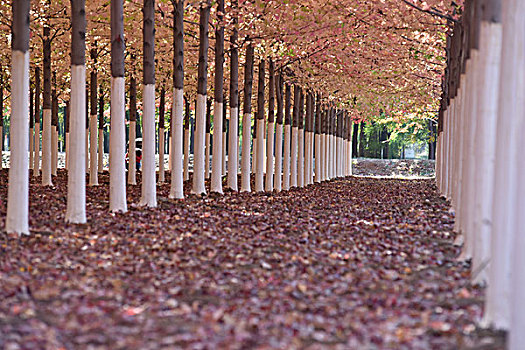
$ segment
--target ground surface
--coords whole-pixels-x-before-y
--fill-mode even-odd
[[[353,169],[354,175],[374,176],[409,177],[430,177],[435,175],[435,161],[431,160],[418,160],[390,159],[386,160],[366,158],[354,159]]]
[[[353,177],[273,195],[227,193],[223,196],[189,197],[183,201],[167,200],[168,184],[160,187],[158,209],[145,210],[131,206],[128,214],[108,214],[108,175],[101,176],[102,187],[88,188],[88,225],[67,225],[63,223],[65,211],[65,174],[61,171],[53,189],[31,184],[31,236],[19,238],[0,233],[0,349],[158,349],[162,348],[229,349],[267,348],[406,349],[498,348],[498,338],[476,331],[475,322],[481,315],[483,290],[469,285],[469,267],[454,261],[460,250],[453,246],[452,218],[448,212],[448,204],[439,197],[431,179],[409,180]],[[0,214],[3,222],[6,209],[6,170],[0,172]],[[128,188],[128,203],[138,203],[140,186]]]

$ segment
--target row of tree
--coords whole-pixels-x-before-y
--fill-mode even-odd
[[[257,107],[254,120],[253,159],[251,149],[252,99],[253,74],[255,62],[254,44],[248,43],[246,52],[242,125],[241,164],[241,191],[250,191],[251,167],[255,168],[255,191],[278,189],[306,185],[318,181],[349,174],[351,153],[351,119],[347,112],[322,100],[319,93],[295,85],[293,91],[293,117],[291,113],[292,87],[285,80],[282,70],[276,71],[274,62],[270,58],[268,79],[266,72],[266,60],[260,59],[258,64]],[[73,223],[86,223],[85,201],[85,169],[90,168],[90,184],[95,185],[103,151],[101,133],[103,108],[102,93],[97,100],[97,75],[94,69],[90,77],[90,109],[86,96],[85,38],[86,22],[84,0],[71,1],[72,34],[71,49],[71,91],[67,111],[66,145],[68,176],[68,190],[66,220]],[[29,1],[13,2],[13,43],[22,42],[20,46],[13,45],[11,143],[11,159],[7,227],[8,232],[28,233],[27,212],[28,135],[29,101],[33,101],[29,92],[29,23],[25,20],[29,15]],[[125,125],[125,106],[123,4],[119,1],[111,1],[111,114],[109,139],[110,211],[126,212]],[[155,2],[146,0],[143,7],[143,32],[142,155],[142,187],[141,206],[156,207],[155,144],[156,140],[155,101]],[[170,149],[171,177],[170,198],[183,198],[182,186],[184,177],[188,172],[188,147],[184,150],[183,144],[188,132],[183,130],[184,108],[188,117],[188,100],[184,101],[184,89],[183,80],[184,34],[183,0],[175,4],[173,55],[174,59],[174,80]],[[192,193],[205,194],[205,172],[206,114],[210,115],[207,100],[208,27],[211,2],[203,2],[200,8],[200,29],[199,70],[195,115],[193,179]],[[239,113],[237,36],[235,30],[231,38],[230,111],[230,156],[227,187],[237,191],[238,159],[238,127]],[[52,121],[53,112],[45,89],[50,71],[44,59],[44,90],[42,146],[42,185],[52,186],[52,175],[56,164],[57,132]],[[216,26],[214,108],[213,128],[219,136],[223,130],[224,104],[223,74],[224,60],[224,38],[222,26]],[[210,191],[222,193],[224,137],[214,137]],[[130,88],[130,155],[134,154],[134,134],[136,119],[136,83],[132,78]],[[32,142],[35,174],[38,169],[38,142]],[[36,83],[34,107],[39,108],[39,84]],[[130,161],[129,177],[133,183],[135,161]],[[219,0],[217,11],[219,18],[224,12],[224,2]],[[165,94],[161,92],[160,115],[164,114]],[[39,123],[34,123],[32,132],[39,139]],[[268,105],[265,100],[267,79],[268,83]],[[90,146],[89,165],[87,154],[88,137]],[[284,145],[284,155],[279,154]],[[89,138],[85,126],[89,126]]]
[[[455,230],[460,233],[457,243],[462,245],[460,260],[471,260],[472,283],[487,284],[487,290],[482,325],[510,331],[508,349],[522,349],[525,342],[525,307],[523,301],[525,290],[524,256],[525,242],[523,215],[525,192],[523,177],[524,162],[519,150],[523,148],[523,137],[525,112],[524,93],[525,66],[523,44],[525,40],[525,2],[518,0],[467,0],[461,20],[454,23],[454,29],[447,38],[448,63],[442,83],[443,92],[439,117],[437,157],[437,183],[440,190],[451,202],[455,210]]]

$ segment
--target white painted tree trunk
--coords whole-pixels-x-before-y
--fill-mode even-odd
[[[221,166],[222,172],[222,176],[226,176],[227,163],[226,162],[227,144],[227,134],[228,133],[224,132],[222,134],[222,168]]]
[[[479,271],[473,279],[473,283],[483,283],[488,281],[489,275],[489,270],[492,215],[492,206],[494,178],[494,166],[495,160],[497,119],[499,70],[501,47],[501,24],[493,24],[483,21],[481,25],[480,38],[479,72],[481,79],[479,86],[479,104],[476,127],[475,163],[474,176],[474,198],[472,220],[474,221],[473,230],[476,236],[477,243],[475,247],[472,271]]]
[[[10,129],[11,135],[11,149],[9,174],[7,212],[5,228],[7,233],[29,234],[28,213],[29,208],[28,153],[28,149],[29,137],[28,133],[29,121],[29,52],[25,52],[14,50],[12,51],[11,72],[11,123]]]
[[[272,192],[274,187],[274,136],[275,124],[276,123],[272,122],[268,124],[266,143],[266,173],[265,192]]]
[[[182,199],[184,198],[183,187],[183,172],[186,173],[186,166],[183,170],[183,118],[184,120],[183,111],[184,107],[183,94],[183,89],[179,89],[175,88],[173,92],[174,97],[173,104],[173,115],[170,117],[174,119],[171,124],[171,142],[170,157],[172,166],[171,169],[171,181],[169,198]],[[189,128],[188,131],[188,142],[189,140]],[[189,146],[188,148],[188,158],[189,156]]]
[[[158,150],[159,156],[159,172],[158,179],[159,183],[163,183],[165,180],[165,168],[164,164],[165,152],[165,129],[159,127],[159,152]]]
[[[52,135],[52,154],[51,152],[52,158],[52,175],[55,176],[57,175],[58,154],[58,134],[57,127],[53,124],[51,129]]]
[[[311,134],[308,130],[305,133],[305,160],[304,165],[305,163],[304,180],[304,185],[308,185],[310,184],[311,164]]]
[[[206,95],[199,94],[197,95],[196,118],[194,141],[194,150],[193,173],[193,184],[192,193],[197,195],[206,194],[205,183],[205,152],[206,120]]]
[[[40,174],[40,123],[35,122],[34,127],[34,153],[33,176],[37,178]],[[3,147],[3,139],[1,143]],[[36,117],[39,118],[39,116]]]
[[[214,133],[213,142],[212,174],[210,191],[221,194],[223,193],[222,186],[222,167],[223,145],[223,131],[222,133],[223,125],[223,104],[216,101],[214,103],[214,110],[213,133]]]
[[[274,182],[275,191],[280,192],[282,189],[282,159],[283,137],[283,125],[277,122],[276,127],[275,148],[275,159]]]
[[[98,129],[98,163],[97,167],[99,172],[102,172],[104,169],[104,130],[102,129]]]
[[[479,271],[472,281],[476,283],[483,283],[488,282],[488,266],[490,259],[491,225],[492,221],[492,210],[491,205],[493,196],[494,169],[496,144],[495,133],[497,126],[496,122],[497,116],[497,106],[500,56],[501,50],[501,24],[493,24],[483,21],[481,25],[480,38],[481,45],[479,58],[480,58],[479,68],[482,81],[479,85],[479,104],[476,128],[476,144],[474,149],[476,162],[474,172],[474,197],[472,218],[473,222],[473,231],[476,236],[476,242],[472,270]]]
[[[52,142],[51,113],[51,109],[43,109],[43,122],[42,145],[42,186],[52,186],[52,161],[51,150]]]
[[[257,135],[256,140],[257,143],[255,159],[256,163],[256,172],[255,191],[260,192],[264,191],[264,147],[264,143],[265,139],[264,138],[265,126],[264,119],[256,119],[256,131]]]
[[[136,185],[136,127],[136,121],[130,121],[129,128],[129,134],[128,155],[128,184],[132,185]]]
[[[304,187],[304,169],[305,149],[304,138],[305,134],[304,129],[300,128],[298,130],[298,140],[297,173],[297,183],[298,187]]]
[[[525,41],[525,33],[522,29],[525,19],[522,15],[524,2],[516,0],[502,2],[502,42],[499,85],[497,87],[499,92],[497,122],[495,164],[492,210],[491,253],[489,281],[485,306],[486,308],[483,323],[498,329],[510,329],[508,349],[519,349],[523,348],[523,316],[518,314],[523,312],[523,265],[518,266],[513,264],[522,263],[523,250],[523,210],[523,182],[521,178],[523,173],[522,151],[523,141],[523,126],[525,114],[525,87],[523,83],[525,52],[523,45]],[[513,290],[517,293],[512,295]]]
[[[290,155],[291,151],[291,126],[288,124],[284,124],[284,145],[283,168],[283,190],[289,190],[290,186],[290,179],[291,157]]]
[[[211,147],[211,135],[210,133],[206,133],[205,138],[205,179],[209,179],[210,177],[210,167]]]
[[[251,139],[251,113],[245,113],[243,118],[242,139],[241,162],[241,192],[251,192],[250,177],[251,171],[250,167]]]
[[[110,211],[115,212],[127,212],[125,173],[125,90],[124,77],[111,77],[111,98],[110,111],[111,115],[110,128],[110,148],[109,161],[110,183]]]
[[[315,134],[315,154],[314,152],[315,160],[315,177],[314,179],[316,183],[320,183],[322,179],[321,176],[321,153],[322,155],[321,146],[321,135],[319,134]]]
[[[156,193],[156,177],[155,146],[155,84],[148,84],[143,86],[143,119],[142,117],[143,129],[142,154],[143,154],[142,163],[142,188],[141,186],[142,192],[140,204],[152,208],[157,206]]]
[[[184,129],[184,165],[183,163],[184,171],[184,181],[188,181],[189,179],[189,169],[190,149],[190,129]]]
[[[65,169],[68,170],[69,168],[69,157],[70,149],[69,151],[70,134],[71,133],[67,132],[65,134]]]
[[[253,141],[252,160],[252,168],[251,170],[252,174],[256,174],[257,164],[256,158],[257,156],[257,139],[256,137]],[[257,124],[257,120],[255,120],[254,122],[256,126]]]
[[[98,134],[97,124],[98,120],[97,119],[97,115],[90,115],[89,125],[90,133],[90,146],[89,150],[90,154],[90,167],[89,186],[98,186],[98,156],[97,152],[98,142],[97,138]]]
[[[238,191],[238,167],[239,163],[238,154],[239,149],[238,134],[238,116],[239,111],[238,108],[231,108],[230,111],[229,134],[229,139],[228,162],[228,187],[234,191]]]
[[[89,133],[89,128],[87,128],[86,127],[84,136],[85,142],[85,147],[86,151],[85,156],[85,167],[86,173],[89,173]]]
[[[290,187],[296,187],[297,185],[297,181],[298,149],[298,127],[292,127],[291,149],[290,152]]]
[[[29,128],[29,169],[33,169],[34,163],[34,128]],[[3,167],[3,146],[1,141],[0,143],[0,169],[4,168]],[[3,133],[3,129],[0,125],[0,140],[2,137]],[[32,118],[32,116],[29,117]]]
[[[85,88],[86,74],[86,70],[84,65],[73,65],[71,68],[71,98],[69,118],[70,131],[68,175],[68,190],[67,199],[66,222],[75,223],[86,223],[86,191],[85,186],[86,182],[85,171],[85,160],[86,150],[84,141],[85,137],[86,113],[86,92]]]
[[[525,185],[523,180],[525,167],[522,151],[525,144],[523,136],[525,129],[525,88],[524,84],[525,72],[525,21],[525,3],[519,0],[503,1],[503,38],[502,64],[510,63],[509,67],[515,74],[512,80],[517,83],[516,89],[508,95],[505,88],[500,85],[500,104],[509,104],[512,111],[509,117],[514,119],[517,127],[515,132],[506,128],[507,134],[513,133],[517,142],[512,147],[510,162],[516,164],[506,167],[507,171],[514,173],[510,183],[510,189],[515,191],[516,202],[507,208],[514,212],[500,219],[513,220],[514,236],[512,240],[512,250],[507,251],[513,258],[511,262],[512,269],[510,274],[512,282],[510,286],[511,296],[511,319],[508,346],[510,350],[516,350],[523,349],[525,342],[525,306],[523,299],[525,292],[525,237],[525,222],[524,218],[525,208]],[[503,69],[500,81],[506,82],[509,77],[507,67]],[[494,235],[508,234],[499,230],[500,226],[495,226]],[[507,61],[508,54],[512,55],[511,62]],[[499,196],[507,194],[498,191]],[[506,42],[509,36],[512,42]],[[507,271],[499,271],[504,274]],[[501,156],[498,151],[497,157]],[[499,127],[503,126],[498,123]]]

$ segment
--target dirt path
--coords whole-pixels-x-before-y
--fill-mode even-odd
[[[32,236],[20,238],[0,234],[0,349],[114,349],[205,348],[245,349],[249,348],[432,349],[470,348],[484,342],[496,348],[500,339],[477,333],[473,322],[481,316],[483,290],[470,286],[468,266],[454,262],[459,250],[453,244],[452,222],[447,203],[440,199],[431,180],[349,178],[274,195],[229,193],[219,197],[190,197],[181,203],[167,200],[168,185],[161,186],[159,208],[149,211],[131,207],[127,214],[111,215],[107,213],[107,185],[88,189],[88,224],[80,226],[62,224],[65,211],[65,178],[62,172],[54,190],[31,185],[31,218]],[[5,216],[6,174],[4,170],[0,175],[0,217]],[[138,202],[140,186],[128,187],[130,202]]]

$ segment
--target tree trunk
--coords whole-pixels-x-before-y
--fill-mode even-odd
[[[251,104],[253,84],[254,47],[252,43],[250,42],[246,50],[245,76],[244,87],[244,106],[242,124],[242,142],[241,165],[241,192],[251,192],[250,177],[251,171],[250,166],[251,140]]]
[[[210,166],[211,144],[211,110],[212,102],[211,98],[207,98],[206,111],[206,125],[205,148],[205,179],[209,179],[210,177]]]
[[[286,84],[285,91],[285,104],[284,127],[284,143],[283,166],[283,190],[289,190],[290,186],[290,181],[291,173],[290,175],[291,157],[290,153],[291,151],[291,88],[289,84]]]
[[[298,154],[298,138],[299,112],[299,108],[300,98],[301,92],[299,87],[295,84],[294,91],[294,104],[292,126],[292,135],[291,144],[290,163],[291,163],[290,170],[290,187],[297,187],[297,176]]]
[[[57,175],[58,147],[58,135],[57,131],[58,121],[58,102],[56,89],[52,89],[52,104],[51,125],[52,129],[51,139],[52,149],[51,153],[52,157],[51,156],[52,164],[52,175],[55,176]],[[56,79],[53,79],[54,85],[56,87]],[[56,77],[56,75],[53,76]]]
[[[186,112],[186,120],[183,133],[183,122],[184,118],[183,114],[184,102],[183,98],[184,64],[184,27],[183,23],[184,15],[184,0],[177,0],[174,4],[174,16],[173,33],[174,73],[173,80],[174,84],[172,117],[171,128],[171,147],[169,156],[172,164],[171,171],[170,198],[180,199],[184,198],[183,189],[183,181],[188,179],[189,150],[186,155],[185,149],[189,149],[189,102],[187,103]],[[184,148],[184,142],[188,144]],[[183,164],[183,153],[184,155],[184,167]]]
[[[278,75],[274,78],[275,92],[277,103],[276,130],[275,145],[275,167],[274,178],[275,190],[279,193],[282,189],[282,162],[283,140],[283,79],[281,75]]]
[[[42,185],[47,186],[52,186],[52,155],[51,157],[52,149],[52,140],[51,111],[52,107],[51,94],[51,43],[49,22],[45,22],[43,30],[44,39],[43,46],[43,73],[44,77],[43,90],[43,121],[42,144]]]
[[[136,139],[136,132],[137,110],[137,99],[136,84],[136,80],[132,75],[130,79],[129,104],[130,102],[129,111],[129,118],[130,122],[129,129],[128,157],[128,184],[132,185],[136,185],[137,158]],[[140,151],[142,155],[142,150],[140,150]]]
[[[229,134],[228,167],[228,187],[234,191],[238,191],[239,148],[239,102],[238,79],[238,69],[239,64],[237,40],[238,40],[238,18],[236,12],[238,8],[238,0],[232,0],[232,6],[234,14],[233,21],[233,32],[230,38],[230,56],[231,60],[230,69],[230,111]]]
[[[98,157],[97,152],[98,142],[97,138],[98,134],[97,121],[97,74],[96,70],[91,71],[90,94],[90,105],[89,130],[90,139],[89,148],[90,158],[90,162],[89,171],[90,169],[89,184],[90,186],[94,186],[98,185]],[[95,68],[97,63],[96,56],[96,49],[91,49],[91,57],[93,60],[94,66]]]
[[[222,167],[223,145],[222,135],[223,127],[223,107],[224,89],[223,85],[224,65],[224,26],[223,22],[224,16],[224,0],[217,0],[217,19],[218,21],[215,34],[215,76],[214,97],[215,101],[214,106],[214,112],[213,131],[214,129],[213,146],[212,174],[210,191],[223,194],[222,185]]]
[[[165,169],[164,165],[165,145],[165,137],[164,139],[165,131],[165,89],[163,84],[161,91],[159,110],[158,142],[159,146],[158,145],[159,163],[159,175],[158,179],[159,183],[163,183],[165,180]]]
[[[362,120],[360,124],[359,139],[359,157],[364,157],[365,142],[364,127],[364,123]]]
[[[155,113],[156,109],[155,98],[155,55],[154,51],[155,43],[155,0],[144,0],[143,11],[143,105],[142,128],[143,133],[142,142],[142,166],[141,197],[140,204],[149,207],[157,207],[156,192],[155,129]]]
[[[305,100],[304,96],[304,92],[301,88],[298,109],[298,142],[297,165],[297,183],[298,187],[304,187],[304,159],[305,155],[304,148],[305,147],[304,142],[304,104]]]
[[[68,170],[69,168],[69,150],[70,135],[69,131],[70,125],[70,101],[66,101],[66,104],[64,112],[65,137],[65,169]]]
[[[199,41],[198,87],[197,92],[196,120],[195,129],[193,181],[192,193],[199,195],[206,194],[205,181],[205,155],[206,111],[208,52],[209,45],[208,30],[208,25],[210,12],[211,0],[207,0],[204,4],[201,5],[200,12]]]
[[[318,93],[316,98],[315,119],[315,155],[314,153],[315,159],[315,179],[314,179],[316,183],[320,183],[322,180],[321,160],[322,156],[322,136],[321,132],[322,128],[322,113],[320,99],[320,94]]]
[[[255,157],[256,165],[255,192],[260,192],[264,191],[264,151],[265,111],[265,61],[261,60],[259,64],[258,79],[258,95],[257,108],[258,106],[256,124],[256,139],[257,145]]]
[[[12,2],[12,11],[13,15],[12,30],[11,93],[11,120],[10,124],[11,140],[10,146],[11,153],[9,174],[7,212],[5,228],[7,233],[29,234],[28,217],[29,202],[28,159],[28,149],[29,137],[28,133],[29,107],[28,101],[29,93],[29,22],[30,0],[18,0]]]
[[[274,62],[270,59],[269,66],[269,95],[268,118],[267,132],[266,143],[266,173],[265,192],[273,192],[274,170],[274,145],[275,113],[274,109],[275,105],[275,69]]]
[[[125,172],[125,92],[124,69],[124,51],[125,47],[124,38],[123,5],[123,1],[111,0],[111,7],[111,97],[110,144],[109,168],[110,172],[110,211],[115,212],[127,212]]]
[[[190,117],[190,104],[189,99],[185,98],[185,105],[184,128],[184,180],[187,181],[189,180],[189,169],[190,147],[190,134],[191,130],[190,126],[191,122]]]
[[[99,103],[98,110],[98,165],[97,167],[99,172],[103,171],[104,164],[103,159],[104,161],[104,102],[103,89],[101,84],[99,87],[98,105]]]
[[[41,124],[40,119],[40,96],[41,92],[40,75],[40,67],[36,67],[35,70],[35,113],[34,136],[34,154],[33,161],[34,159],[33,170],[33,176],[37,178],[40,174],[40,129]],[[2,147],[3,145],[3,136],[2,138]]]
[[[85,84],[86,80],[85,59],[85,37],[86,29],[85,6],[85,0],[71,0],[72,24],[71,65],[71,107],[69,119],[70,127],[70,131],[68,181],[68,191],[66,217],[66,222],[77,223],[86,223],[85,164],[86,150],[85,146],[86,104],[86,93]]]
[[[29,169],[33,169],[34,159],[33,161],[34,154],[33,149],[34,151],[34,102],[33,98],[34,96],[34,92],[33,87],[30,79],[29,88],[30,95],[29,98]],[[3,71],[0,71],[0,136],[3,132]],[[0,169],[4,168],[3,167],[3,146],[0,142]]]

